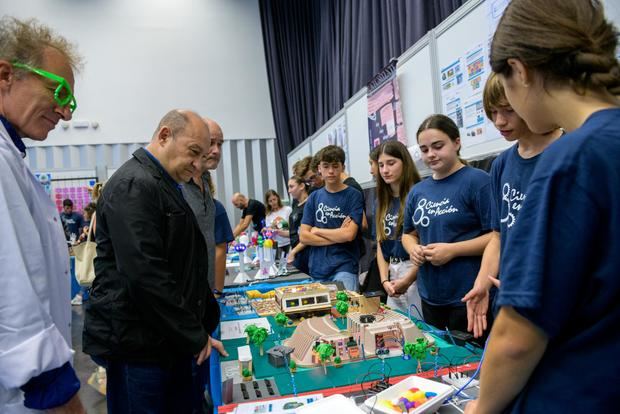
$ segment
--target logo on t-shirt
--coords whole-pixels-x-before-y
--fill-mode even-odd
[[[315,217],[316,221],[320,223],[327,224],[328,219],[342,219],[347,218],[345,214],[341,213],[340,207],[332,207],[328,206],[323,203],[318,203],[317,209],[315,213]]]
[[[436,217],[448,214],[458,213],[460,211],[451,204],[449,198],[445,198],[439,202],[429,201],[425,198],[419,200],[412,219],[415,226],[429,227],[430,221],[430,217]]]
[[[392,234],[393,229],[395,229],[397,221],[398,221],[399,214],[392,215],[392,214],[388,212],[384,218],[383,222],[384,226],[384,230],[385,236],[389,238]]]
[[[515,188],[511,188],[510,183],[504,183],[502,190],[502,202],[506,204],[506,215],[500,219],[500,223],[507,223],[508,228],[512,227],[516,221],[516,217],[521,209],[524,201],[527,195],[522,193]]]

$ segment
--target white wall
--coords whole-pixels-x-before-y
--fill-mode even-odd
[[[170,109],[178,107],[194,109],[219,121],[227,139],[275,137],[264,54],[258,0],[0,0],[0,13],[21,18],[36,17],[75,43],[86,60],[84,70],[76,78],[76,98],[79,105],[73,119],[99,122],[99,128],[76,129],[72,126],[65,130],[58,126],[43,143],[28,142],[29,146],[125,143],[143,142],[149,139],[162,115]]]

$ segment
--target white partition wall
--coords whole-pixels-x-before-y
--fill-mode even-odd
[[[348,159],[349,143],[347,124],[344,108],[336,114],[325,124],[310,138],[312,151],[314,153],[318,152],[321,148],[331,144],[337,145],[343,148]]]
[[[311,145],[311,140],[312,139],[308,138],[301,144],[288,154],[287,159],[288,164],[289,168],[289,176],[293,174],[291,170],[293,165],[298,161],[312,154]]]
[[[430,36],[427,35],[417,43],[401,57],[397,70],[401,99],[403,115],[409,146],[415,144],[416,140],[416,133],[419,126],[426,117],[436,112],[433,88],[430,42],[429,43]]]
[[[348,162],[349,174],[357,180],[361,185],[373,181],[369,171],[368,157],[369,153],[368,134],[368,114],[366,88],[364,88],[353,97],[346,104],[346,110],[347,128],[349,136],[349,158]]]

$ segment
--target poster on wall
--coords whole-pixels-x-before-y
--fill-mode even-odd
[[[377,74],[367,85],[368,117],[369,146],[370,150],[380,145],[382,142],[393,139],[397,139],[407,146],[407,139],[404,127],[401,107],[399,90],[396,72],[397,59],[393,59],[390,63]]]
[[[440,70],[440,78],[443,112],[453,120],[460,129],[462,146],[467,147],[479,144],[497,138],[494,134],[486,134],[487,128],[487,121],[484,111],[482,94],[485,83],[489,73],[487,53],[488,49],[485,44],[481,43],[468,50],[463,56],[456,59]]]

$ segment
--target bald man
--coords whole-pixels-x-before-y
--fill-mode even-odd
[[[244,231],[246,230],[251,222],[253,225],[252,230],[260,232],[264,226],[265,222],[265,206],[259,201],[247,198],[246,196],[240,193],[235,193],[232,198],[232,202],[234,206],[242,211],[242,216],[240,221],[235,228],[233,232],[235,238]]]
[[[210,335],[219,322],[219,308],[211,291],[206,277],[208,266],[205,241],[192,210],[182,195],[182,186],[200,169],[210,147],[210,137],[207,125],[195,112],[172,110],[163,117],[147,147],[138,149],[133,155],[107,182],[98,202],[96,239],[98,256],[95,260],[95,278],[85,316],[83,341],[84,351],[107,368],[107,406],[110,414],[132,412],[136,407],[145,412],[192,413],[193,400],[192,363],[202,364],[209,355],[211,348]]]

